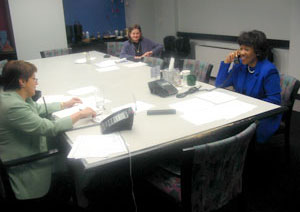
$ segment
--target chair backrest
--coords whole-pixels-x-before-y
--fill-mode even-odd
[[[176,47],[175,43],[176,39],[175,36],[166,36],[163,41],[164,43],[164,47],[165,51],[169,51],[174,52],[176,51]]]
[[[49,50],[41,51],[40,53],[42,58],[52,57],[57,56],[71,54],[72,52],[72,48],[63,48],[61,49],[57,49]]]
[[[164,61],[162,59],[154,57],[144,57],[143,62],[144,62],[151,67],[159,66],[161,69]]]
[[[189,55],[190,51],[191,51],[190,40],[188,37],[180,37],[176,39],[175,43],[177,54],[180,56],[185,56]]]
[[[189,211],[209,211],[219,209],[225,205],[238,194],[242,191],[242,176],[244,164],[248,146],[255,132],[257,124],[253,123],[241,132],[228,138],[211,143],[199,145],[184,151],[184,157],[185,159],[181,174],[182,174],[182,180],[181,184],[182,188],[182,200],[185,208],[192,209]],[[187,166],[189,171],[186,172]]]
[[[196,76],[197,80],[203,82],[208,83],[210,78],[213,66],[214,65],[204,62],[202,62],[198,60],[188,59],[184,59],[183,70],[190,70],[191,72],[191,74],[193,74]]]
[[[0,63],[0,75],[1,77],[2,73],[3,68],[8,61],[9,60],[4,59],[6,60],[1,60]]]
[[[8,175],[9,168],[26,164],[47,158],[55,156],[59,154],[59,152],[57,149],[53,149],[46,152],[39,153],[21,158],[14,159],[9,161],[2,161],[1,156],[0,157],[0,202],[3,201],[15,201],[17,200],[15,196],[14,192],[9,179],[9,173]]]
[[[107,42],[107,54],[112,55],[118,57],[119,57],[124,44],[124,42]]]
[[[280,75],[281,96],[281,105],[284,106],[288,107],[288,111],[284,112],[283,115],[282,120],[285,124],[287,127],[288,125],[289,127],[291,118],[293,107],[295,100],[297,94],[300,86],[300,81],[295,78],[291,76],[282,74],[283,75]]]
[[[296,96],[298,92],[300,85],[300,81],[295,78],[291,76],[282,74],[283,75],[280,75],[281,96],[281,105],[291,107],[293,107]]]
[[[9,181],[9,177],[7,171],[7,170],[3,164],[3,163],[0,157],[0,202],[3,201],[7,201],[14,200],[15,198],[15,196]]]

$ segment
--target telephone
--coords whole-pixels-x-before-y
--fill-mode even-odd
[[[132,108],[130,107],[129,107],[116,112],[112,114],[103,120],[100,124],[102,134],[106,134],[111,133],[116,131],[127,130],[131,130],[132,128],[134,116],[134,112]]]
[[[148,85],[151,93],[157,95],[161,97],[168,97],[166,96],[174,95],[178,93],[178,91],[172,84],[167,81],[163,79],[158,79],[160,80],[151,81],[153,82],[148,82]]]
[[[240,60],[240,55],[236,56],[238,57],[234,57],[234,64],[239,64],[240,62],[239,58]]]

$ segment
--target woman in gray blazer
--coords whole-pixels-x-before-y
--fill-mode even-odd
[[[36,86],[38,84],[36,76],[37,68],[31,63],[23,61],[10,61],[4,67],[2,74],[2,80],[3,90],[0,95],[0,156],[3,161],[7,161],[27,156],[45,151],[47,151],[47,145],[46,136],[54,136],[61,132],[72,128],[72,125],[80,119],[90,116],[94,116],[97,114],[91,108],[87,108],[68,117],[53,121],[46,118],[47,113],[51,113],[66,108],[71,107],[76,103],[82,102],[79,98],[74,98],[68,101],[60,103],[53,103],[45,105],[40,105],[33,101],[31,97],[35,95]],[[48,192],[51,182],[51,174],[52,164],[50,160],[45,159],[40,161],[12,168],[9,171],[9,178],[14,192],[17,199],[34,199],[42,197]]]

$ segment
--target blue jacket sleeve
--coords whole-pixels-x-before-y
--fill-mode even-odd
[[[261,100],[276,104],[281,104],[281,97],[280,92],[281,94],[280,82],[280,78],[277,70],[275,69],[271,69],[266,77],[264,81],[264,87],[265,95],[266,97]]]
[[[231,64],[229,62],[228,64],[223,61],[220,64],[220,66],[216,80],[215,85],[217,87],[226,87],[231,86],[233,81],[233,77],[232,77],[229,79],[227,79],[231,71],[235,71],[231,69],[232,70],[228,71]]]
[[[154,41],[149,40],[150,44],[151,43],[152,48],[151,52],[152,51],[154,56],[160,56],[161,53],[163,49],[163,46],[161,44],[153,42]]]

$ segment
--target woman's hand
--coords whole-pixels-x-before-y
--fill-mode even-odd
[[[239,50],[235,50],[237,51],[232,52],[228,55],[224,61],[224,63],[232,63],[234,60],[234,58],[239,56],[240,55]]]
[[[83,118],[86,118],[92,116],[90,117],[94,117],[96,116],[96,112],[92,109],[89,107],[86,108],[80,111],[75,113],[70,116],[73,124],[77,122],[79,120]]]
[[[68,108],[74,106],[74,104],[78,103],[82,103],[82,102],[79,98],[75,97],[70,100],[62,103],[62,109]]]
[[[86,108],[80,111],[81,115],[80,119],[81,118],[86,118],[90,116],[95,117],[96,116],[96,112],[92,109],[89,107]]]
[[[151,51],[147,51],[149,52],[145,52],[142,56],[143,57],[148,57],[152,56],[153,52]]]

